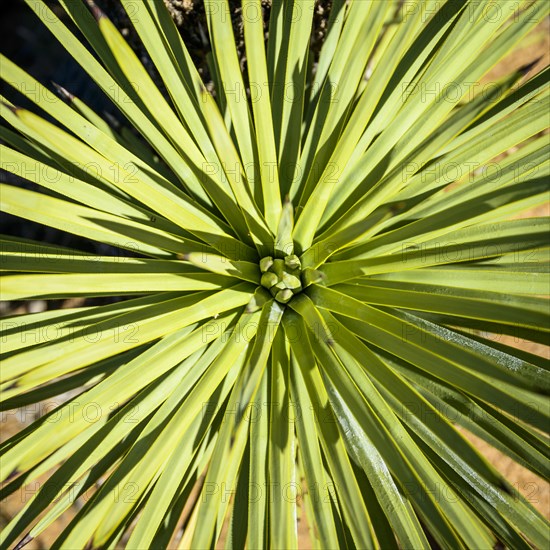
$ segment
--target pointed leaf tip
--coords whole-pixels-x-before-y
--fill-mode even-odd
[[[518,69],[518,73],[519,73],[524,76],[530,72],[541,60],[543,56],[539,56],[538,58],[531,62],[522,66]]]
[[[93,0],[86,0],[92,14],[97,21],[98,21],[102,18],[106,17],[103,11],[97,6]]]
[[[65,99],[72,102],[75,98],[75,96],[62,86],[53,81],[51,81],[53,86],[54,86],[59,94]]]
[[[29,534],[27,534],[14,548],[14,550],[19,550],[25,546],[32,541],[34,537],[33,537]]]
[[[121,128],[121,124],[112,114],[105,110],[102,110],[102,115],[106,120],[109,124],[110,126],[116,129],[120,129]]]
[[[16,468],[7,476],[6,481],[10,481],[19,475],[20,471]]]
[[[1,101],[0,102],[3,105],[15,114],[17,115],[18,111],[21,110],[19,107],[13,106]]]

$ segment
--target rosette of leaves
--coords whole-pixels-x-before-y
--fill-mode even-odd
[[[121,0],[169,94],[164,97],[115,27],[93,3],[60,0],[69,27],[41,0],[25,1],[111,100],[128,122],[116,129],[64,87],[59,97],[9,60],[2,58],[2,78],[36,104],[36,113],[2,98],[2,168],[37,184],[37,191],[4,184],[0,200],[8,213],[130,251],[118,257],[98,257],[81,251],[11,237],[2,238],[3,299],[12,300],[123,296],[124,301],[16,316],[3,320],[2,409],[54,402],[57,406],[2,445],[3,496],[42,480],[40,488],[1,533],[3,547],[32,541],[76,502],[79,508],[53,546],[57,548],[277,548],[297,548],[297,524],[306,525],[315,548],[526,548],[547,546],[548,523],[454,427],[461,425],[542,477],[548,479],[548,363],[540,357],[504,344],[495,334],[547,343],[548,319],[548,219],[513,216],[546,200],[548,187],[548,68],[527,79],[520,69],[481,89],[473,86],[548,14],[548,2],[469,2],[334,1],[318,60],[309,55],[313,0],[273,2],[265,44],[261,0],[242,0],[246,64],[238,60],[227,2],[205,1],[215,93],[207,92],[162,1]]]

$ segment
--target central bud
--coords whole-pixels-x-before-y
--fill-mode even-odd
[[[261,285],[270,291],[274,298],[281,303],[287,303],[296,294],[302,290],[301,273],[301,264],[300,260],[296,255],[292,254],[287,256],[283,259],[274,259],[270,256],[261,259],[259,265],[262,273],[261,280]]]

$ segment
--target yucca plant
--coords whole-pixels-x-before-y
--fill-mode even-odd
[[[114,25],[91,1],[59,0],[68,17],[61,19],[42,0],[25,1],[116,106],[127,122],[116,128],[66,89],[49,90],[7,58],[1,58],[2,79],[41,109],[34,113],[2,98],[1,168],[37,184],[36,190],[3,184],[0,201],[8,213],[122,249],[121,255],[104,256],[15,237],[2,237],[3,300],[125,297],[113,303],[56,309],[4,318],[2,344],[2,411],[44,402],[58,405],[2,445],[3,497],[41,480],[40,488],[0,534],[3,547],[22,547],[68,511],[78,508],[54,548],[297,548],[297,525],[306,525],[314,548],[542,548],[548,545],[548,522],[454,427],[459,424],[543,478],[548,478],[548,362],[500,341],[500,334],[546,344],[548,328],[548,219],[515,216],[545,201],[548,193],[548,68],[526,80],[526,67],[489,84],[482,78],[548,14],[548,2],[408,1],[333,0],[322,50],[310,51],[314,0],[273,1],[266,34],[261,0],[242,0],[245,57],[237,55],[232,17],[227,1],[205,0],[212,86],[205,86],[163,2],[121,0],[163,84],[150,75]]]

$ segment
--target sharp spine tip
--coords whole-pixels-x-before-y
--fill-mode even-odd
[[[512,495],[513,493],[507,483],[502,479],[501,479],[499,483],[499,488],[503,491],[509,495]]]
[[[542,57],[543,56],[540,56],[532,62],[522,66],[518,69],[518,72],[523,75],[525,75],[541,61]]]
[[[29,532],[16,546],[15,546],[13,550],[19,550],[25,546],[32,541],[34,537],[31,536]]]
[[[92,14],[97,21],[101,19],[106,17],[103,11],[97,6],[93,0],[86,0]]]
[[[6,481],[10,481],[15,478],[19,473],[19,471],[16,467],[8,476],[6,479]]]
[[[66,100],[73,101],[75,98],[75,96],[62,86],[52,81],[53,86],[55,87],[59,94],[63,96]]]
[[[112,114],[105,110],[103,110],[102,113],[103,116],[111,126],[119,131],[122,131],[122,126],[120,123]]]
[[[18,107],[10,105],[7,103],[0,101],[1,104],[3,105],[15,114],[17,115],[17,112],[21,109]]]

